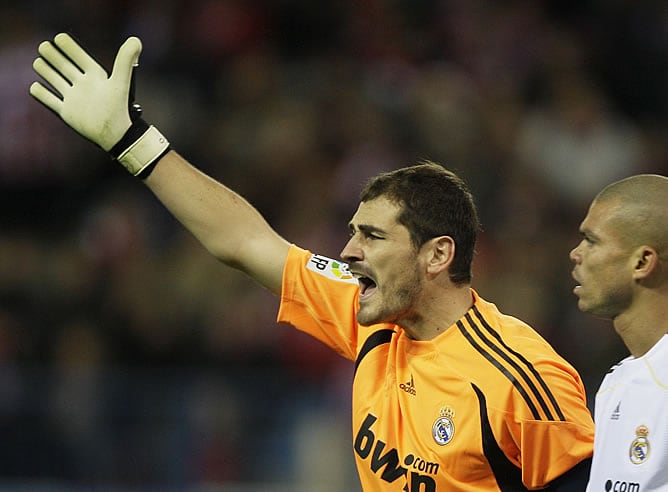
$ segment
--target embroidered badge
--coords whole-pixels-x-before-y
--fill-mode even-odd
[[[440,445],[446,445],[453,439],[455,431],[454,419],[455,413],[451,407],[445,406],[440,409],[439,416],[434,423],[432,427],[432,434],[436,443]]]
[[[637,427],[635,432],[636,436],[630,446],[629,453],[630,461],[634,464],[641,464],[648,460],[650,452],[650,444],[648,439],[649,429],[644,425]]]

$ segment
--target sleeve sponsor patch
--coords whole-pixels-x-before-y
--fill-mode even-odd
[[[348,265],[346,263],[331,259],[314,253],[309,259],[307,263],[307,269],[317,273],[329,279],[351,283],[357,285],[358,283],[356,278],[350,273]]]

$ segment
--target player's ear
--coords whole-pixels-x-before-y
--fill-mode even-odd
[[[455,252],[455,243],[451,236],[439,236],[429,240],[423,247],[427,256],[427,274],[436,275],[446,271],[450,266],[454,258]]]
[[[656,250],[649,246],[644,245],[639,247],[634,251],[632,259],[634,266],[633,275],[636,280],[643,281],[647,279],[657,272],[660,266],[660,259]]]

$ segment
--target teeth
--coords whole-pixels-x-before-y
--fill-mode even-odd
[[[368,283],[372,283],[373,281],[371,278],[360,273],[353,273],[354,279],[355,277],[358,281],[362,281]]]
[[[376,282],[372,278],[367,276],[362,273],[358,272],[350,272],[358,282],[360,286],[361,293],[365,293],[368,288],[376,286]]]

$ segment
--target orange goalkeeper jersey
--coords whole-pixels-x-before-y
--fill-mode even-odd
[[[594,427],[579,374],[538,333],[521,321],[503,314],[472,291],[473,306],[462,318],[432,341],[411,340],[399,326],[388,324],[362,326],[357,323],[358,285],[343,263],[292,246],[284,271],[281,302],[278,318],[315,337],[355,363],[352,418],[354,455],[363,491],[431,492],[474,491],[516,491],[541,489],[592,454]]]

